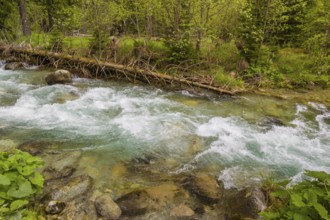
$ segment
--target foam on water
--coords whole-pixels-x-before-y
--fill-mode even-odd
[[[197,161],[207,158],[211,155],[217,154],[217,159],[221,160],[225,168],[218,177],[225,182],[225,187],[231,187],[236,186],[234,180],[238,178],[236,177],[250,175],[249,178],[261,178],[261,174],[255,174],[246,171],[259,167],[261,171],[267,169],[279,173],[288,177],[293,176],[303,171],[304,169],[330,171],[330,147],[329,143],[330,137],[330,126],[323,120],[330,117],[329,111],[323,106],[312,104],[311,108],[320,111],[316,118],[318,125],[316,129],[310,127],[308,120],[301,114],[309,110],[308,106],[302,105],[297,105],[296,119],[292,121],[292,126],[273,126],[272,129],[262,133],[256,126],[247,123],[243,120],[239,118],[212,118],[206,123],[199,126],[196,132],[200,136],[208,138],[213,138],[209,149],[196,156]]]
[[[288,126],[273,126],[269,129],[265,129],[259,124],[249,122],[238,116],[219,117],[223,114],[212,114],[222,111],[221,100],[207,102],[206,106],[199,106],[199,101],[192,107],[171,99],[168,94],[160,90],[141,87],[114,84],[110,86],[104,81],[75,78],[72,85],[60,85],[46,86],[42,84],[35,85],[26,82],[27,73],[23,71],[8,71],[0,70],[0,103],[3,96],[13,100],[11,105],[0,106],[0,122],[25,131],[42,139],[38,134],[50,134],[51,140],[57,141],[62,139],[75,141],[92,139],[89,143],[81,146],[84,151],[96,150],[118,149],[119,153],[128,150],[142,151],[149,150],[158,154],[173,155],[181,155],[189,146],[191,138],[200,138],[201,145],[199,154],[187,156],[185,163],[177,172],[198,168],[206,164],[218,164],[217,170],[219,179],[223,180],[227,188],[238,187],[242,184],[259,182],[261,178],[271,175],[282,177],[293,177],[297,179],[304,169],[330,171],[330,127],[329,123],[330,113],[326,106],[315,103],[297,104],[294,118]],[[255,106],[245,111],[252,114],[259,101],[250,98],[243,97],[241,102],[246,102],[244,108],[250,104]],[[185,94],[184,100],[198,98]],[[16,97],[10,97],[14,92]],[[212,111],[206,110],[213,107]]]

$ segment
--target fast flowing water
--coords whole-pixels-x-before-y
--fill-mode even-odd
[[[120,162],[126,162],[139,157],[150,156],[164,162],[167,173],[193,172],[195,170],[203,170],[211,173],[224,182],[225,188],[238,187],[258,182],[266,178],[299,178],[304,169],[330,171],[330,116],[329,105],[309,101],[303,102],[252,95],[233,97],[214,97],[210,99],[195,96],[187,92],[168,92],[153,88],[122,83],[79,78],[74,78],[72,85],[59,85],[47,86],[43,80],[48,71],[41,71],[30,68],[29,70],[11,71],[0,70],[0,142],[9,139],[19,143],[36,140],[56,143],[57,149],[65,151],[81,149],[86,158],[97,158],[84,165],[99,169],[105,166],[112,166]]]

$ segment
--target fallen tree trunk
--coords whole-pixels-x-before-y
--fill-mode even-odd
[[[222,94],[234,95],[242,91],[233,91],[227,90],[215,85],[204,84],[197,81],[188,80],[182,77],[172,76],[144,69],[101,61],[96,58],[92,59],[81,57],[77,57],[61,53],[55,53],[47,51],[35,50],[30,50],[13,47],[0,47],[0,52],[8,56],[14,56],[29,62],[33,58],[37,60],[33,62],[38,65],[51,64],[56,68],[68,68],[84,72],[84,69],[92,70],[93,74],[89,77],[100,77],[109,78],[113,77],[120,78],[126,78],[131,81],[138,80],[150,84],[161,84],[164,86],[175,86],[192,88],[195,90],[204,89]]]

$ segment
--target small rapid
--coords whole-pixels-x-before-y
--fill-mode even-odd
[[[39,140],[57,143],[59,149],[65,150],[80,149],[86,153],[97,153],[105,163],[131,160],[142,155],[151,155],[157,158],[172,158],[177,162],[167,171],[177,173],[202,169],[217,175],[224,183],[226,188],[240,187],[249,184],[255,184],[266,178],[290,178],[297,179],[304,169],[330,171],[330,115],[329,106],[312,102],[303,103],[251,95],[236,97],[220,97],[209,99],[195,96],[187,92],[178,93],[117,82],[109,82],[75,77],[72,85],[59,85],[47,86],[43,80],[48,71],[41,71],[34,68],[17,71],[6,71],[0,68],[0,139],[14,139],[20,142]]]

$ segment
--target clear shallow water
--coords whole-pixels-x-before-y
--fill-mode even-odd
[[[127,162],[139,157],[146,156],[158,159],[159,166],[165,166],[168,173],[192,172],[196,170],[204,170],[217,176],[224,181],[226,188],[238,187],[256,183],[265,178],[298,178],[304,169],[330,171],[330,115],[329,106],[312,102],[299,103],[294,101],[250,95],[235,97],[220,97],[208,99],[194,96],[187,92],[165,92],[158,89],[122,83],[75,78],[72,85],[62,85],[46,86],[43,79],[48,72],[32,69],[22,71],[0,71],[0,140],[10,139],[20,143],[27,141],[44,141],[56,143],[56,148],[65,151],[79,149],[83,151],[87,166],[97,169],[104,166],[111,167],[122,162]],[[281,120],[286,126],[279,126],[269,122],[276,118]]]

